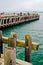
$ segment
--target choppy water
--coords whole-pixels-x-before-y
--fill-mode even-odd
[[[39,20],[29,23],[19,25],[7,28],[8,29],[3,29],[2,32],[3,30],[3,35],[6,36],[8,36],[9,37],[11,32],[16,32],[17,34],[17,38],[25,40],[23,39],[25,39],[25,35],[28,34],[32,36],[32,41],[39,43],[39,49],[36,51],[32,50],[31,59],[31,63],[32,61],[33,65],[38,65],[36,64],[41,65],[43,65],[43,13],[39,13],[40,15],[40,20]],[[25,54],[24,50],[25,52],[25,49],[20,47],[17,47],[17,58],[22,59],[20,60],[24,60],[25,55],[23,54]],[[4,45],[4,47],[6,46],[8,45]]]

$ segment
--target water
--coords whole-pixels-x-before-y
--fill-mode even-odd
[[[6,29],[1,30],[3,31],[3,35],[9,37],[11,32],[16,32],[17,34],[17,38],[24,40],[25,39],[25,35],[28,34],[32,36],[32,41],[39,43],[39,49],[35,51],[36,50],[32,50],[31,57],[31,61],[33,64],[34,65],[38,65],[36,64],[41,65],[43,65],[43,13],[39,13],[40,15],[40,20],[39,20],[29,23],[19,25],[10,27]],[[20,60],[24,60],[25,54],[24,56],[25,52],[24,53],[25,49],[20,47],[17,47],[17,55],[16,53],[17,58],[22,59]],[[8,45],[4,45],[4,47],[6,46]]]

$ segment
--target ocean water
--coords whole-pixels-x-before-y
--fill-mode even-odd
[[[41,65],[43,65],[43,13],[39,13],[40,17],[40,19],[39,20],[28,23],[24,24],[26,23],[18,25],[7,28],[2,30],[4,36],[5,36],[9,37],[11,32],[16,32],[17,34],[17,38],[20,39],[25,40],[25,35],[28,34],[32,36],[32,42],[37,42],[39,45],[39,49],[37,50],[32,50],[31,55],[31,63],[33,63],[33,65],[38,65],[36,64]],[[18,47],[16,48],[17,52],[16,50],[16,56],[18,59],[25,60],[25,49],[20,47]],[[4,47],[8,46],[4,44]]]

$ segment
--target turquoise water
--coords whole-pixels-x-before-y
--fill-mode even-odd
[[[39,13],[40,15],[40,20],[34,21],[30,23],[26,23],[25,25],[25,23],[20,25],[10,27],[2,30],[3,31],[3,35],[9,37],[11,32],[16,32],[17,34],[17,38],[24,40],[25,39],[25,35],[28,34],[32,36],[32,41],[39,43],[39,49],[35,51],[36,50],[32,50],[31,57],[31,61],[33,64],[34,65],[38,65],[36,64],[41,65],[43,65],[43,13]],[[17,47],[17,53],[16,51],[17,55],[16,53],[17,58],[22,59],[20,60],[24,60],[25,54],[24,56],[25,52],[25,49],[20,47]],[[4,45],[4,47],[6,46],[8,45]]]

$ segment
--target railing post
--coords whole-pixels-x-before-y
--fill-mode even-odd
[[[5,63],[5,65],[6,65],[7,62],[7,65],[16,65],[16,35],[14,35],[11,33],[11,37],[10,38],[8,38],[8,43],[10,43],[8,44],[9,47],[8,48],[5,48],[5,56],[4,57],[5,57],[5,62],[4,63]],[[7,54],[6,53],[7,52]],[[8,56],[9,56],[9,57]],[[8,58],[7,58],[8,57]]]
[[[0,31],[0,56],[1,58],[1,53],[3,53],[3,49],[2,38],[2,31]]]
[[[15,32],[11,32],[11,37],[15,38],[14,39],[15,47],[16,47],[17,36]]]
[[[31,36],[30,35],[26,35],[25,38],[25,61],[30,62],[31,50],[32,43]]]
[[[9,43],[9,45],[7,46],[14,47],[16,48],[16,34],[11,33],[11,38],[8,39]]]
[[[9,44],[8,45],[9,47],[13,47],[16,48],[16,42],[15,44],[16,40],[15,39],[11,37],[11,38],[8,39]]]

